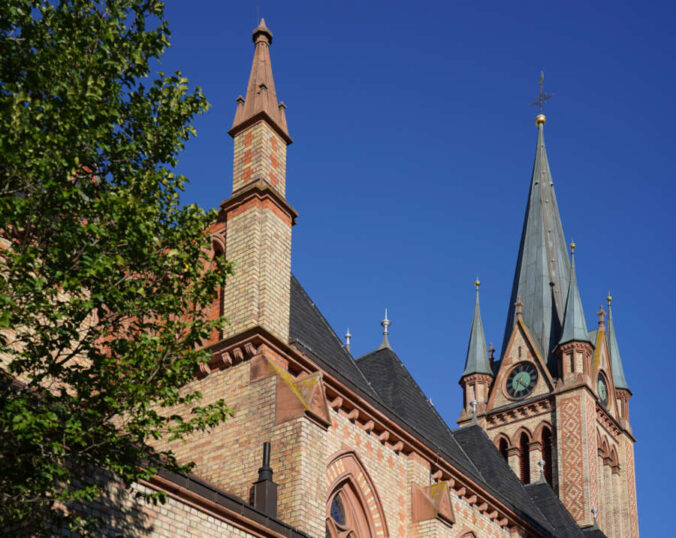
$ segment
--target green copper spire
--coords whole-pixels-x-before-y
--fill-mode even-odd
[[[569,284],[561,338],[558,344],[562,344],[572,341],[585,341],[590,342],[580,295],[577,284],[575,268],[575,243],[570,243],[571,255],[570,280]]]
[[[552,372],[556,371],[556,361],[553,351],[560,338],[564,309],[564,303],[569,277],[569,261],[545,146],[544,133],[545,116],[540,114],[535,118],[538,131],[536,152],[527,204],[502,347],[503,356],[516,319],[515,304],[519,296],[523,303],[523,320]]]
[[[610,355],[613,374],[613,381],[616,388],[629,390],[624,372],[616,336],[612,315],[612,298],[609,293],[607,298],[608,304],[608,320],[606,337]]]
[[[480,283],[478,279],[475,282],[476,292],[475,305],[469,343],[466,357],[465,368],[461,377],[477,373],[487,374],[492,375],[493,373],[490,360],[488,355],[485,336],[480,314],[479,295],[479,289]]]

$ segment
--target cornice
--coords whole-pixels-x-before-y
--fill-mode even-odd
[[[253,125],[259,121],[266,121],[281,138],[286,142],[287,146],[293,143],[293,141],[288,134],[265,110],[261,110],[249,118],[232,127],[227,133],[234,138],[239,133],[248,127]]]
[[[220,205],[221,211],[219,214],[219,220],[230,211],[252,199],[269,200],[279,207],[290,219],[292,224],[295,224],[298,213],[277,190],[264,179],[258,178],[240,189],[234,192],[232,196],[224,201]]]

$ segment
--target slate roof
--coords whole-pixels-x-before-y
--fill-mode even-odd
[[[474,312],[465,364],[465,368],[463,372],[462,377],[476,373],[483,373],[493,375],[493,371],[490,359],[488,355],[484,330],[481,318],[479,299],[479,285],[477,279],[476,286],[476,292]]]
[[[576,277],[574,250],[571,258],[570,277],[561,337],[559,343],[560,344],[572,341],[589,341],[589,335],[587,327]],[[574,249],[574,245],[570,247]]]
[[[560,536],[554,532],[554,525],[548,520],[547,516],[533,499],[509,466],[507,462],[498,451],[484,430],[479,425],[470,425],[453,431],[453,436],[463,450],[467,453],[478,468],[485,483],[488,483],[493,491],[498,491],[502,499],[506,498],[519,514],[529,516],[537,521],[547,530],[544,532],[556,537]]]
[[[514,304],[519,296],[523,303],[523,319],[551,371],[555,373],[556,363],[553,351],[559,339],[564,310],[564,302],[569,280],[569,260],[544,141],[544,120],[538,123],[538,138],[530,188],[509,306],[501,356],[503,356],[516,319]]]
[[[607,339],[608,345],[615,388],[628,389],[628,385],[625,376],[623,367],[616,336],[612,314],[612,307],[610,297],[609,300],[608,308]]]
[[[441,417],[395,353],[390,348],[377,350],[357,359],[357,364],[366,376],[384,404],[393,411],[411,428],[415,430],[431,443],[460,470],[476,481],[512,507],[515,511],[541,528],[545,534],[553,531],[545,517],[525,492],[519,480],[499,453],[483,430],[478,426],[471,426],[452,431]]]
[[[589,527],[585,529],[583,529],[583,536],[587,538],[607,538],[607,537],[599,528],[595,527]]]
[[[556,538],[569,538],[586,536],[577,524],[572,516],[567,510],[549,484],[545,483],[535,483],[525,486],[525,489],[528,493],[533,501],[545,515],[554,528]]]
[[[464,474],[479,484],[539,530],[544,536],[557,536],[555,526],[522,484],[480,426],[472,425],[451,431],[392,348],[380,348],[354,360],[331,327],[294,276],[291,277],[291,295],[290,336],[292,344],[310,355],[321,367],[359,390],[368,401],[432,448]]]
[[[293,274],[291,278],[290,301],[290,325],[289,330],[290,340],[293,345],[299,346],[316,358],[320,364],[330,372],[336,373],[356,386],[364,392],[375,398],[376,394],[350,354],[343,345],[340,339],[302,287]]]
[[[448,427],[393,350],[389,348],[383,348],[365,355],[357,360],[358,367],[365,375],[377,393],[382,403],[427,439],[446,452],[458,464],[464,469],[478,476],[478,471],[471,461],[453,438]]]

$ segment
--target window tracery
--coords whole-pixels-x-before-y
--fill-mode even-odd
[[[368,515],[351,480],[345,480],[330,497],[327,506],[326,529],[326,538],[368,538],[373,536],[369,523]]]

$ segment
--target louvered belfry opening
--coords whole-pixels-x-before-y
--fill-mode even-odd
[[[520,459],[520,478],[522,483],[526,484],[530,483],[530,471],[529,448],[529,441],[528,436],[523,432],[520,437],[519,443],[520,453],[519,455]]]
[[[551,486],[552,482],[552,433],[548,428],[544,428],[542,434],[542,450],[544,465],[544,471],[545,479]]]

